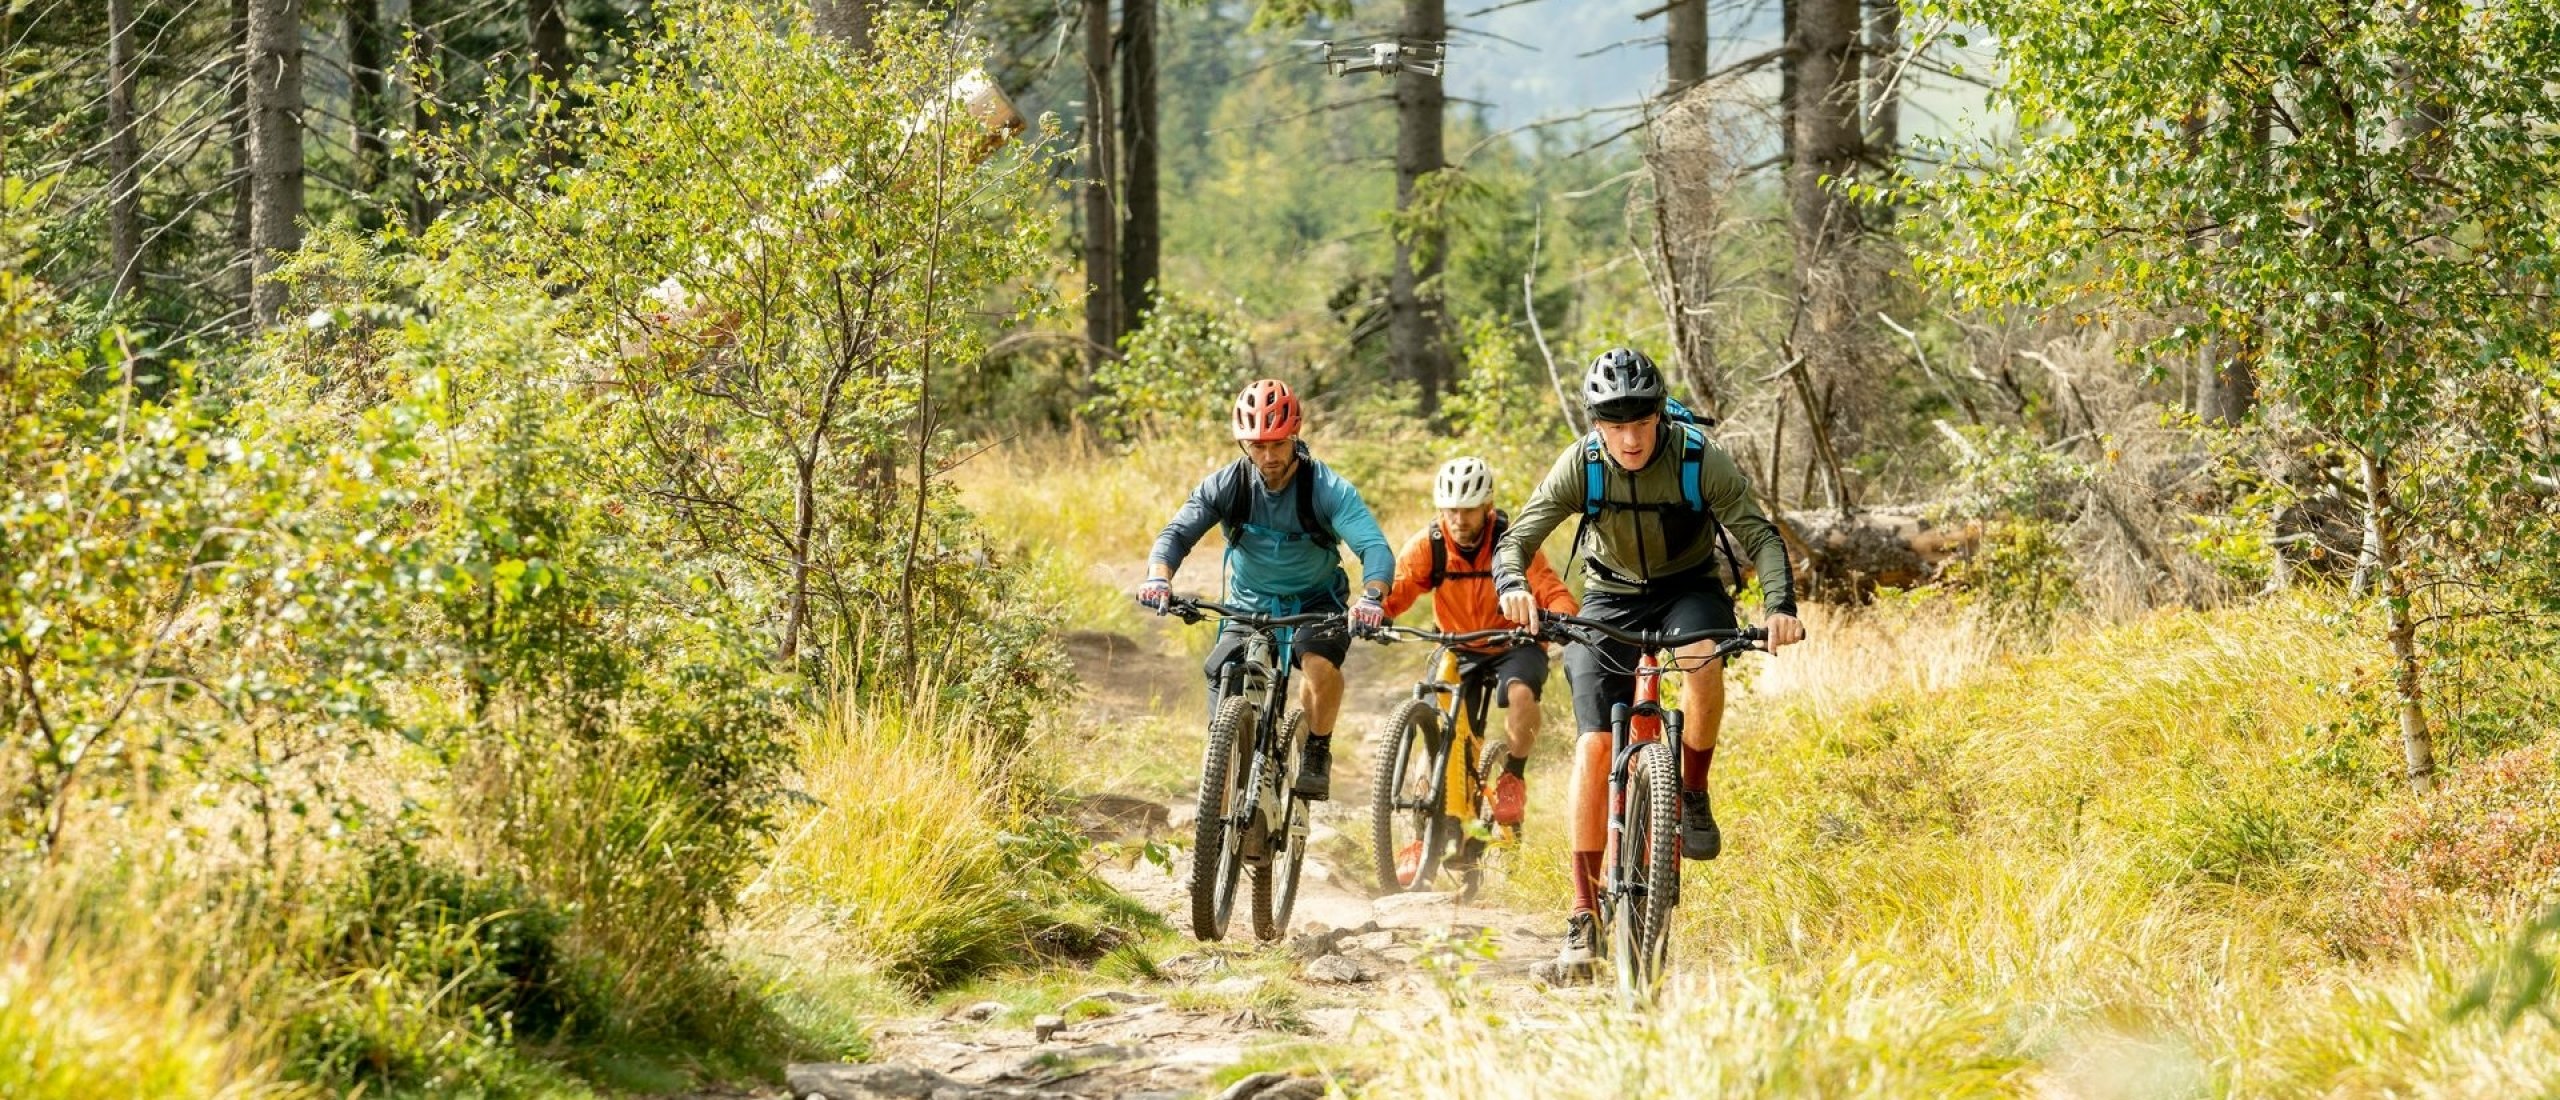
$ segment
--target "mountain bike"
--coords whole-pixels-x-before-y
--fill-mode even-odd
[[[1674,632],[1625,630],[1578,616],[1542,611],[1539,634],[1542,640],[1572,640],[1602,651],[1597,642],[1603,638],[1638,647],[1641,654],[1634,669],[1612,669],[1635,676],[1634,702],[1612,706],[1607,838],[1599,894],[1601,932],[1621,993],[1631,997],[1649,993],[1658,983],[1668,962],[1668,926],[1681,889],[1680,813],[1682,713],[1660,702],[1660,678],[1667,671],[1693,672],[1738,653],[1759,648],[1767,635],[1761,627]],[[1721,643],[1705,657],[1664,661],[1660,654],[1709,639]]]
[[[1252,919],[1255,936],[1268,942],[1283,937],[1294,905],[1305,857],[1312,806],[1294,794],[1303,712],[1290,705],[1296,628],[1342,623],[1340,612],[1271,616],[1207,600],[1174,598],[1166,612],[1193,624],[1213,617],[1245,626],[1250,632],[1239,658],[1224,669],[1214,690],[1198,798],[1189,893],[1192,930],[1201,941],[1221,940],[1230,921],[1241,872],[1251,869]]]
[[[1460,899],[1473,898],[1482,882],[1482,857],[1491,843],[1517,840],[1517,827],[1496,825],[1487,789],[1507,752],[1506,741],[1485,739],[1496,683],[1490,670],[1470,675],[1463,672],[1461,649],[1488,641],[1537,644],[1528,632],[1514,628],[1452,633],[1389,626],[1371,639],[1385,644],[1402,637],[1436,644],[1431,675],[1414,686],[1411,698],[1384,720],[1373,785],[1371,815],[1376,888],[1383,893],[1427,889],[1443,866],[1460,874]]]

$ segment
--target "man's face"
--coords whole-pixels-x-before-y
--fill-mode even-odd
[[[1262,475],[1267,483],[1276,482],[1286,475],[1294,461],[1295,437],[1272,441],[1245,441],[1240,444],[1249,460]]]
[[[1490,505],[1467,509],[1439,509],[1439,517],[1443,533],[1460,545],[1475,546],[1490,522],[1493,509]]]
[[[1636,421],[1620,422],[1599,421],[1596,426],[1608,451],[1621,467],[1631,471],[1640,470],[1648,464],[1656,448],[1661,417],[1658,413]]]

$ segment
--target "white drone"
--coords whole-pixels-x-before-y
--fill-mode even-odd
[[[1373,72],[1383,76],[1405,71],[1427,76],[1441,76],[1446,56],[1446,42],[1426,42],[1398,37],[1360,45],[1339,45],[1330,41],[1301,40],[1292,44],[1314,48],[1316,61],[1326,66],[1332,75]]]

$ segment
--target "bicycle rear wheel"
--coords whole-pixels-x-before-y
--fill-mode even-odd
[[[1205,941],[1221,940],[1231,915],[1240,866],[1240,832],[1228,821],[1236,808],[1237,794],[1249,765],[1248,752],[1239,751],[1238,740],[1253,727],[1253,708],[1245,698],[1235,697],[1221,702],[1207,731],[1202,778],[1198,793],[1189,892],[1192,927],[1196,938]]]
[[[1679,793],[1676,758],[1667,744],[1656,741],[1639,746],[1629,761],[1616,866],[1618,890],[1611,900],[1611,956],[1620,991],[1631,998],[1649,997],[1660,981],[1667,962],[1671,910],[1676,903],[1680,870]]]
[[[1441,767],[1435,749],[1442,739],[1438,712],[1425,700],[1409,700],[1384,722],[1373,784],[1371,819],[1376,888],[1383,894],[1425,887],[1436,873],[1451,830],[1444,826]]]
[[[1293,793],[1294,768],[1281,771],[1279,788],[1283,809],[1281,821],[1273,824],[1267,844],[1268,857],[1252,869],[1252,914],[1256,938],[1266,942],[1284,938],[1297,894],[1306,853],[1313,805]],[[1286,759],[1294,755],[1304,712],[1291,709],[1283,719],[1277,737],[1279,753]]]

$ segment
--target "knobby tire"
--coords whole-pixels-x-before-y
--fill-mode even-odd
[[[1385,720],[1372,788],[1372,840],[1376,888],[1382,895],[1425,888],[1437,872],[1446,842],[1445,816],[1435,812],[1443,800],[1428,797],[1442,783],[1441,770],[1433,767],[1432,748],[1439,739],[1439,713],[1426,700],[1408,701]],[[1399,881],[1396,865],[1398,849],[1412,840],[1421,843],[1420,860],[1411,884]],[[1424,809],[1398,808],[1399,796],[1419,794],[1428,804]],[[1417,769],[1431,769],[1426,787]],[[1398,835],[1398,825],[1406,826],[1406,835]],[[1406,791],[1408,782],[1416,785],[1416,791]]]
[[[1277,778],[1286,820],[1272,823],[1270,833],[1284,846],[1275,852],[1266,847],[1267,857],[1252,870],[1251,910],[1256,938],[1267,943],[1283,939],[1294,906],[1308,845],[1307,829],[1314,806],[1294,794],[1299,731],[1303,723],[1303,712],[1292,708],[1283,719],[1277,738],[1281,755],[1288,763]]]
[[[1236,750],[1240,732],[1250,728],[1254,708],[1245,698],[1233,697],[1222,701],[1208,729],[1199,791],[1189,890],[1192,927],[1195,937],[1204,942],[1221,940],[1231,914],[1241,854],[1230,850],[1227,819],[1232,797],[1242,781],[1244,756]]]
[[[1621,992],[1631,998],[1649,997],[1660,981],[1667,960],[1669,923],[1677,895],[1681,870],[1678,762],[1666,742],[1642,744],[1629,762],[1618,855],[1620,883],[1641,885],[1642,890],[1623,889],[1612,901],[1612,960]]]

